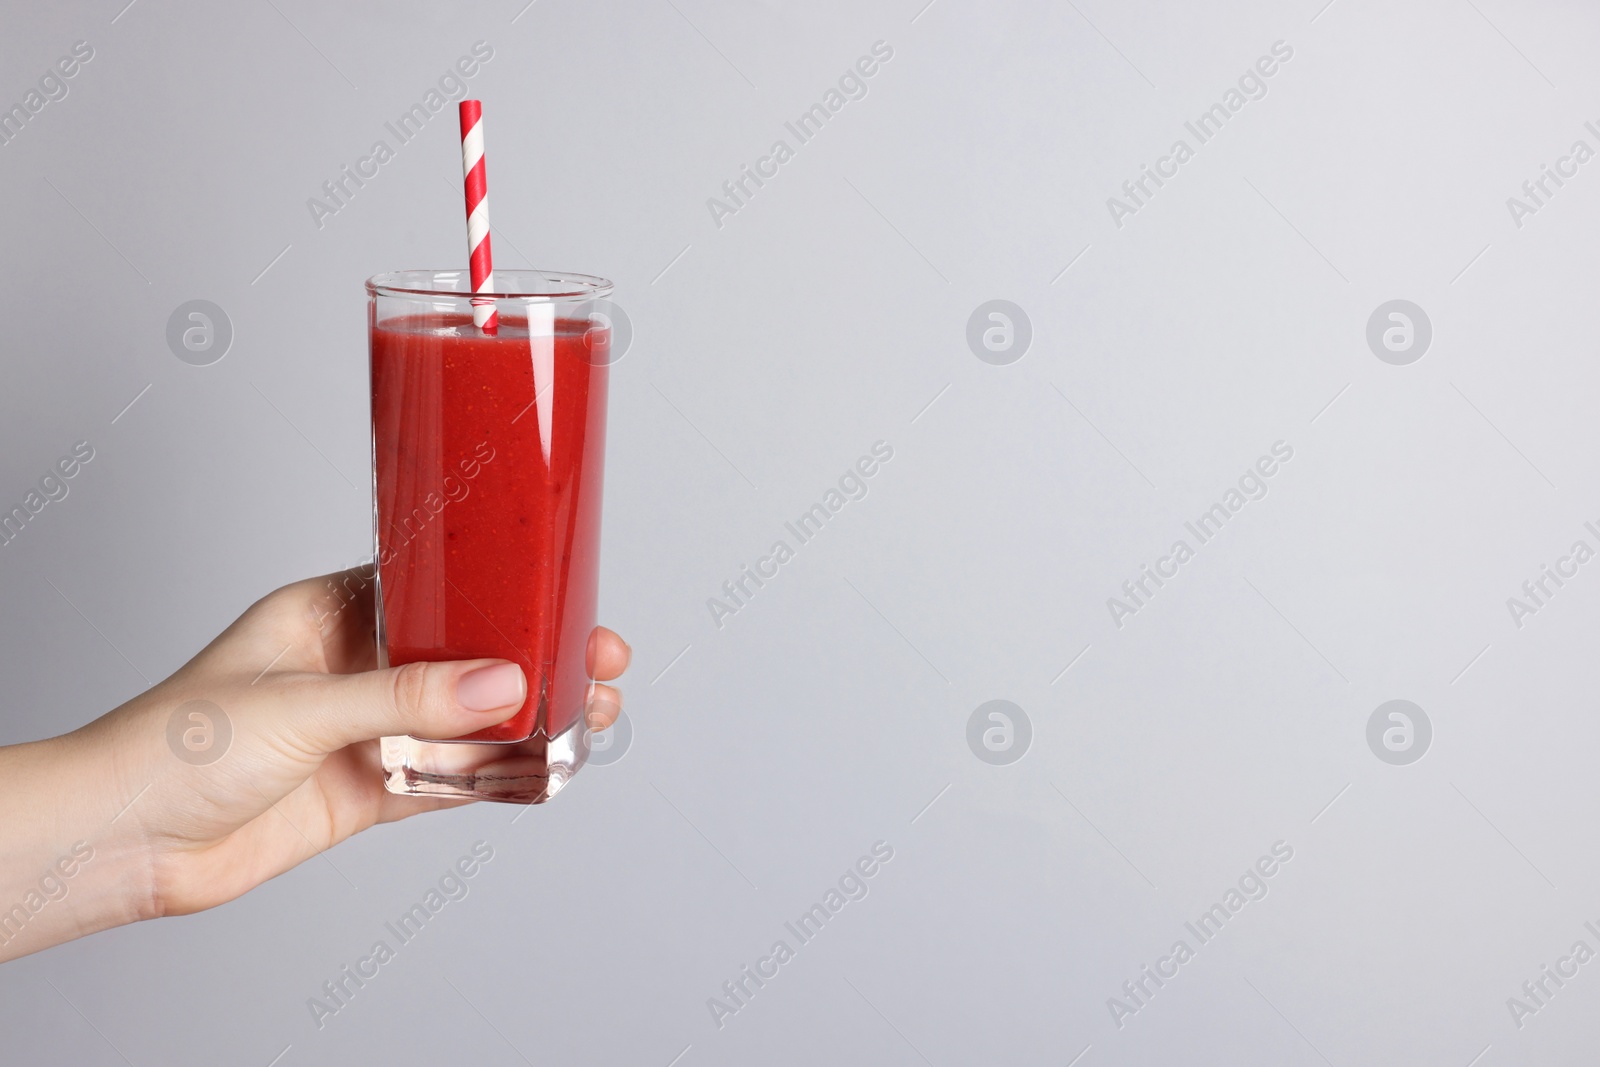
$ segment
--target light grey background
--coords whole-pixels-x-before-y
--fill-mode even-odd
[[[173,671],[262,592],[360,560],[368,549],[364,277],[465,262],[456,123],[446,110],[319,230],[305,204],[480,39],[495,50],[470,89],[485,100],[497,261],[610,275],[637,337],[612,378],[601,617],[631,640],[631,751],[534,811],[485,805],[378,829],[212,913],[107,932],[0,968],[6,1063],[295,1065],[394,1062],[716,1064],[1587,1063],[1600,1030],[1600,963],[1590,963],[1519,1030],[1505,1002],[1600,920],[1598,562],[1517,628],[1505,602],[1600,518],[1594,307],[1600,162],[1591,162],[1518,228],[1505,202],[1600,120],[1599,11],[1574,2],[1320,0],[1186,4],[933,2],[348,4],[111,2],[8,5],[0,34],[0,104],[10,105],[79,39],[96,55],[0,154],[3,348],[0,499],[8,508],[79,438],[98,456],[0,557],[6,742],[64,732]],[[496,850],[470,890],[319,1030],[307,1002],[480,838]],[[1105,604],[1280,439],[1295,450],[1269,487],[1119,630]],[[895,854],[855,901],[720,1030],[706,1005],[879,839]],[[706,603],[879,439],[895,457],[741,612],[715,626]],[[1106,1004],[1280,839],[1295,849],[1269,886],[1119,1029]],[[734,216],[717,226],[706,203],[880,39],[894,58]],[[1120,229],[1105,204],[1280,39],[1294,57]],[[195,368],[167,350],[166,318],[187,299],[216,301],[236,331],[225,359]],[[993,367],[967,349],[967,316],[991,298],[1025,308],[1034,340],[1020,362]],[[1366,347],[1367,316],[1393,298],[1425,308],[1434,340],[1420,362],[1392,367]],[[1425,758],[1393,767],[1366,747],[1367,717],[1394,698],[1416,702],[1434,726]],[[968,716],[997,698],[1026,710],[1033,744],[1021,761],[994,767],[968,749]]]

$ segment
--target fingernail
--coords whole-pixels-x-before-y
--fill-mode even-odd
[[[526,694],[524,676],[520,667],[512,662],[473,670],[463,676],[457,683],[457,702],[470,711],[488,711],[522,703]]]
[[[604,730],[614,723],[621,710],[620,705],[608,700],[604,700],[589,703],[586,707],[585,724],[590,730]]]
[[[621,710],[621,692],[610,686],[603,692],[596,683],[591,683],[586,699],[585,710],[586,725],[591,729],[605,729],[617,718]]]

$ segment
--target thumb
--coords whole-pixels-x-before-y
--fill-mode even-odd
[[[326,753],[356,742],[386,736],[410,734],[425,738],[446,740],[503,722],[519,710],[527,696],[527,682],[521,666],[497,658],[459,661],[414,662],[399,667],[356,674],[323,676],[318,697],[301,703],[300,710],[304,717],[300,729],[306,741]]]

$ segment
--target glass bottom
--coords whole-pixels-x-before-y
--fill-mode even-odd
[[[580,722],[554,739],[541,735],[515,743],[422,741],[409,736],[381,738],[381,748],[385,789],[394,794],[471,799],[521,804],[541,804],[558,794],[584,764],[590,749],[588,733]]]

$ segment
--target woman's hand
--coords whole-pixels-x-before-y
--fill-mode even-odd
[[[0,960],[123,922],[196,911],[228,901],[367,827],[466,801],[402,796],[384,790],[377,737],[395,735],[454,737],[503,721],[519,709],[527,691],[521,667],[500,659],[423,663],[375,671],[371,572],[351,571],[290,585],[263,598],[177,673],[100,719],[65,737],[0,750],[0,778],[9,784],[0,798]],[[631,651],[616,633],[597,626],[587,647],[590,676],[611,681],[625,670]],[[609,726],[620,710],[621,696],[612,686],[595,683],[586,714],[590,728]],[[210,747],[226,744],[226,759],[210,762]]]

